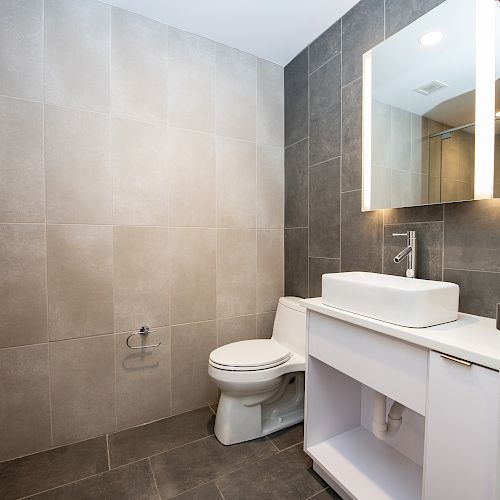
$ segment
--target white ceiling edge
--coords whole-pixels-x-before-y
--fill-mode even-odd
[[[201,36],[283,66],[287,64],[300,52],[347,12],[359,0],[178,0],[99,0],[105,3]]]

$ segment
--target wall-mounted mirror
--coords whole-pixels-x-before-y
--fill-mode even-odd
[[[493,188],[494,111],[493,104],[495,28],[494,21],[496,7],[494,0],[447,0],[437,7],[365,54],[363,80],[363,210],[401,207],[468,200],[491,197]],[[486,24],[479,35],[476,26],[486,18]],[[479,56],[475,55],[482,44],[488,49]],[[500,173],[500,143],[497,149]]]

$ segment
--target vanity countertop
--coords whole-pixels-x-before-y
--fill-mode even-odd
[[[310,310],[384,334],[407,342],[450,355],[496,370],[500,370],[500,331],[496,329],[494,319],[460,313],[457,321],[426,328],[408,328],[370,318],[331,307],[323,304],[321,298],[303,299],[302,305]]]

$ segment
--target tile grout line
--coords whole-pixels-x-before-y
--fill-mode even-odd
[[[158,486],[152,465],[150,457],[147,458],[149,469],[150,469],[154,485],[155,488],[159,499],[161,500],[161,494],[160,494]]]
[[[276,450],[277,452],[281,451],[279,449],[274,442],[270,439],[268,435],[265,436],[265,437],[272,445]]]

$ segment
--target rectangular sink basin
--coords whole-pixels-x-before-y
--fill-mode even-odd
[[[406,327],[422,328],[454,321],[458,319],[459,286],[452,283],[414,279],[396,276],[362,272],[344,272],[346,273],[325,274],[322,278],[322,302],[326,305],[375,319]]]

